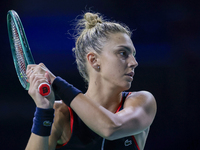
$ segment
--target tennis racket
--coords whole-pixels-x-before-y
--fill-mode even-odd
[[[14,10],[10,10],[7,14],[7,21],[8,33],[10,42],[11,50],[15,67],[19,80],[24,89],[28,90],[30,85],[27,81],[26,71],[27,65],[31,64],[35,64],[27,39],[25,33],[22,23],[18,15]],[[39,85],[38,89],[40,94],[45,97],[49,95],[51,91],[50,85],[46,83],[43,83]]]

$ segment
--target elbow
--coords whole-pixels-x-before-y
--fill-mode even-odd
[[[114,137],[115,136],[110,135],[104,138],[107,140],[112,141],[118,139]]]
[[[104,130],[102,132],[102,137],[106,139],[107,140],[114,140],[117,138],[115,136],[117,131],[119,130],[120,126],[116,124],[113,123],[108,126],[109,127],[104,128]]]
[[[104,138],[107,140],[114,140],[113,135],[114,133],[112,129],[105,129],[105,131],[103,131],[102,136]]]

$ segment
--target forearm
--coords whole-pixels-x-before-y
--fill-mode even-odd
[[[48,145],[49,137],[47,136],[39,136],[33,133],[32,133],[28,142],[27,147],[26,145],[26,150],[48,150],[48,147],[49,143]]]
[[[90,100],[84,95],[79,93],[80,91],[78,90],[70,84],[58,76],[54,81],[53,84],[54,91],[64,102],[66,104],[72,108],[85,123],[91,129],[98,134],[103,137],[107,137],[110,136],[115,128],[117,123],[116,122],[116,118],[117,116],[111,112],[107,110],[101,106],[94,103]]]
[[[44,109],[36,107],[36,112],[35,110],[34,116],[33,123],[31,131],[32,133],[28,142],[26,149],[29,150],[48,150],[49,145],[49,137],[51,134],[51,130],[53,122],[54,113],[54,109]],[[52,145],[51,147],[53,148]]]
[[[126,136],[130,136],[139,133],[148,127],[151,123],[152,122],[149,116],[144,112],[142,108],[138,107],[137,108],[129,107],[126,108],[117,113],[113,113],[102,106],[94,103],[84,95],[80,94],[75,97],[71,103],[71,107],[77,114],[87,126],[100,136],[109,140],[113,140],[121,138]]]
[[[82,94],[80,94],[74,98],[70,105],[70,106],[77,114],[83,121],[86,125],[96,133],[105,138],[109,138],[115,130],[119,127],[120,127],[120,124],[116,115],[103,107],[92,102],[84,95]]]
[[[150,98],[143,93],[137,94],[142,96],[138,96],[134,95],[131,99],[130,97],[127,105],[128,98],[126,101],[126,107],[124,103],[124,109],[117,113],[113,113],[101,106],[93,102],[93,101],[83,94],[78,92],[75,94],[76,88],[71,85],[67,82],[62,79],[57,78],[54,82],[54,86],[57,90],[57,92],[64,103],[71,107],[88,127],[94,131],[94,132],[103,137],[111,140],[133,135],[139,133],[148,127],[149,127],[153,120],[155,115],[155,109],[154,105],[155,103],[151,96]]]

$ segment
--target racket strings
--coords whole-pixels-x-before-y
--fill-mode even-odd
[[[15,49],[16,57],[17,60],[16,60],[18,64],[21,78],[23,83],[26,85],[24,86],[28,86],[25,84],[27,84],[26,69],[26,65],[25,58],[23,53],[22,46],[20,40],[19,33],[18,35],[17,29],[15,25],[13,20],[11,18],[11,27],[12,25],[11,30],[12,28],[13,41]]]
[[[21,35],[24,46],[27,47],[26,43],[25,38],[20,25],[17,27],[19,27],[20,35]],[[16,16],[16,20],[18,24],[20,24],[18,18]]]

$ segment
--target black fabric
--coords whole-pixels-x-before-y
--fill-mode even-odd
[[[133,140],[132,136],[128,137],[126,137],[116,140],[111,141],[103,139],[103,138],[98,135],[85,125],[83,121],[79,118],[77,114],[73,111],[74,120],[72,136],[68,143],[64,146],[58,149],[59,150],[138,150]],[[120,110],[123,109],[124,102],[128,94],[128,92],[123,92],[122,95],[122,102]],[[104,145],[102,149],[102,144],[104,140]]]

